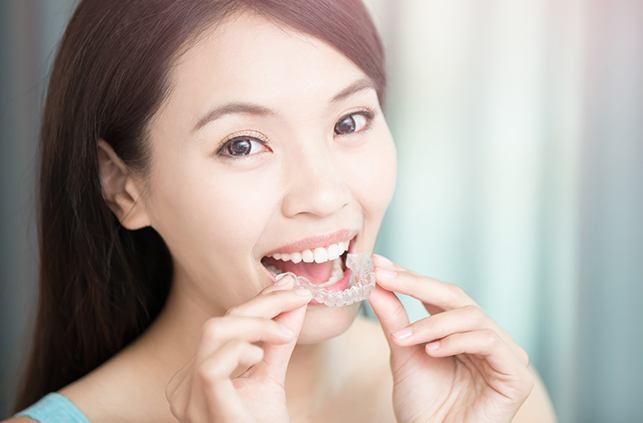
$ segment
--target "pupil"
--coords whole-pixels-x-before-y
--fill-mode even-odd
[[[228,147],[228,152],[232,155],[245,155],[249,153],[251,149],[251,143],[246,139],[242,139],[231,143]]]
[[[341,133],[346,132],[353,132],[355,129],[355,122],[351,115],[339,122],[336,128],[336,131]]]

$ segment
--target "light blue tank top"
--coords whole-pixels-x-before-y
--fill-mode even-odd
[[[90,420],[65,396],[56,392],[51,392],[44,396],[40,400],[21,411],[15,414],[16,417],[21,416],[28,417],[42,423],[90,423]]]

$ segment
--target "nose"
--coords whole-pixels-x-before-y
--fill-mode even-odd
[[[286,217],[293,217],[299,214],[308,214],[320,217],[330,216],[337,212],[350,203],[351,194],[343,173],[337,166],[328,148],[317,148],[306,151],[300,150],[298,154],[288,157],[287,170],[288,188],[283,203],[283,212]]]

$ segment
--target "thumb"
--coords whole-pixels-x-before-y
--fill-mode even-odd
[[[369,296],[368,301],[371,306],[381,325],[392,353],[394,355],[410,353],[410,348],[396,344],[393,338],[392,333],[409,326],[409,320],[405,309],[399,298],[391,291],[385,289],[377,284]]]
[[[284,385],[285,381],[285,377],[290,358],[294,349],[301,331],[307,308],[307,304],[298,308],[285,312],[274,318],[275,321],[285,326],[294,332],[295,335],[290,342],[283,344],[274,344],[264,343],[263,347],[264,351],[263,363],[265,363],[264,370],[264,375]]]

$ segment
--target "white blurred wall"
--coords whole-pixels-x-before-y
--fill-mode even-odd
[[[643,372],[640,356],[643,352],[643,247],[643,1],[559,0],[435,0],[371,1],[371,6],[386,39],[391,89],[385,111],[399,150],[398,188],[378,242],[379,251],[417,272],[460,285],[529,352],[534,365],[545,379],[561,422],[639,422],[643,411],[638,388]],[[417,301],[404,297],[413,320],[428,315]]]

